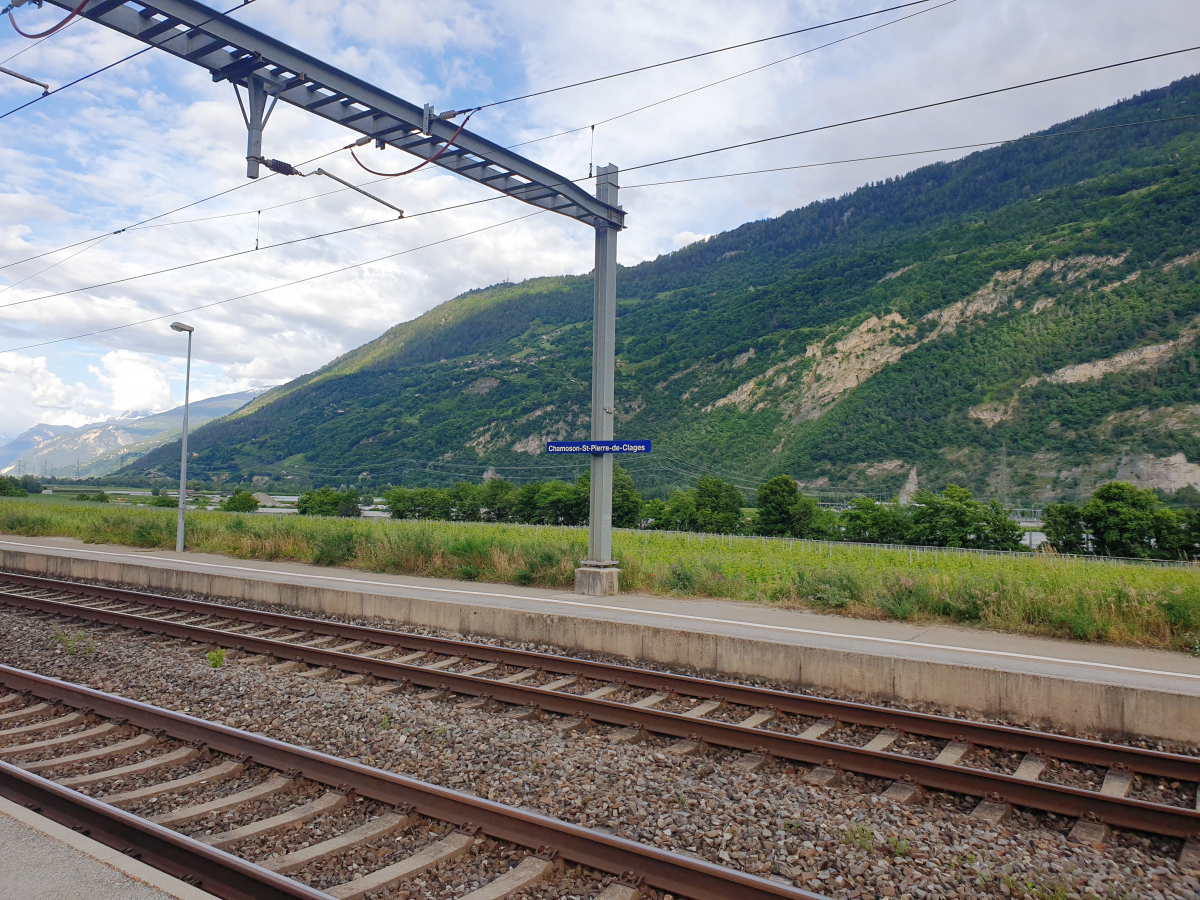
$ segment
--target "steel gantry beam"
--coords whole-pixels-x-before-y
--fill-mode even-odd
[[[266,98],[296,106],[315,115],[423,159],[430,159],[454,137],[454,148],[443,153],[431,163],[524,202],[594,225],[623,228],[624,214],[562,176],[465,129],[455,137],[457,126],[452,122],[290,46],[194,0],[156,0],[151,4],[128,0],[91,0],[80,15],[208,70],[216,82],[227,81],[246,88],[252,101],[247,120],[252,142],[260,139]],[[76,5],[70,0],[46,0],[67,11]]]
[[[617,203],[618,167],[600,167],[595,197],[569,179],[452,123],[457,114],[437,115],[430,106],[419,107],[193,0],[90,0],[80,15],[210,71],[214,83],[227,81],[246,90],[247,104],[238,97],[248,132],[247,176],[257,178],[264,127],[278,101],[347,127],[381,146],[389,145],[525,203],[584,222],[595,229],[595,282],[591,437],[595,440],[612,440],[615,410],[616,233],[624,227],[624,213]],[[612,455],[596,454],[591,462],[589,553],[576,575],[576,590],[592,594],[615,594],[618,588],[617,563],[612,557]],[[75,0],[45,0],[64,10],[74,9]]]

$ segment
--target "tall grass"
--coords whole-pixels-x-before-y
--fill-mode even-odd
[[[714,597],[831,612],[859,618],[958,622],[1017,632],[1200,652],[1200,570],[1109,565],[1028,554],[1005,557],[862,547],[853,545],[712,538],[653,532],[616,532],[613,553],[621,562],[621,590],[687,597]],[[187,514],[188,549],[248,559],[299,561],[371,571],[560,588],[572,586],[575,568],[586,553],[587,530],[495,524],[328,519],[197,512]],[[175,541],[175,512],[170,510],[54,505],[5,498],[0,503],[0,532],[34,536],[70,536],[89,542],[172,549]]]

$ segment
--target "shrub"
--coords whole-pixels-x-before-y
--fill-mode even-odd
[[[0,476],[0,496],[11,497],[25,497],[27,493],[19,478],[10,478],[6,476]]]
[[[297,509],[301,515],[349,517],[361,516],[361,511],[358,506],[360,499],[358,491],[352,487],[343,492],[339,492],[329,486],[302,493],[298,498]]]
[[[342,565],[353,557],[356,551],[355,537],[352,531],[345,530],[340,525],[338,529],[322,535],[317,544],[316,552],[313,557],[313,563],[318,565],[333,566]]]
[[[221,504],[221,510],[228,512],[253,512],[259,508],[259,503],[249,492],[238,489]]]

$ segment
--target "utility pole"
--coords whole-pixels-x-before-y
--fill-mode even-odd
[[[178,511],[176,553],[182,553],[184,549],[187,470],[187,451],[188,419],[190,392],[190,363],[191,365],[193,327],[180,322],[175,322],[170,326],[173,331],[188,333],[187,363],[185,381],[185,399],[182,428],[180,482],[178,502]]]
[[[348,149],[374,142],[377,149],[391,147],[531,206],[582,222],[597,230],[596,305],[594,376],[604,382],[593,385],[592,434],[612,436],[615,317],[616,232],[625,226],[625,214],[617,205],[616,167],[601,168],[595,196],[570,179],[464,128],[453,123],[471,110],[446,110],[438,114],[430,103],[421,107],[221,13],[198,0],[157,0],[139,11],[117,0],[94,0],[77,9],[75,0],[47,0],[51,5],[81,16],[208,71],[215,83],[230,82],[236,89],[247,129],[247,176],[256,178],[260,165],[284,174],[294,174],[292,165],[262,156],[263,127],[279,101],[361,135]],[[589,558],[581,568],[596,573],[577,577],[577,589],[616,593],[617,577],[611,550],[612,458],[593,459]]]
[[[597,223],[595,227],[594,305],[593,318],[593,369],[590,430],[592,440],[612,441],[614,432],[615,402],[615,337],[617,260],[616,255],[618,229],[606,223]],[[576,592],[594,595],[615,595],[618,591],[619,570],[612,556],[612,493],[614,458],[612,452],[591,455],[589,513],[589,554],[576,573]],[[597,169],[596,197],[603,203],[617,208],[618,190],[618,169],[614,164]]]

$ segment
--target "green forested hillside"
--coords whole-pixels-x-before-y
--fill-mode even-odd
[[[660,495],[708,470],[749,487],[777,473],[791,474],[809,486],[892,493],[906,484],[939,489],[951,480],[984,495],[1034,500],[1075,495],[1117,475],[1169,490],[1200,480],[1200,400],[1196,337],[1200,332],[1200,135],[1200,77],[1193,77],[1063,124],[1036,137],[933,166],[768,220],[753,222],[618,274],[618,437],[653,438],[656,453],[628,465],[641,490]],[[518,479],[571,474],[578,464],[544,456],[544,440],[586,436],[590,375],[591,278],[546,277],[466,293],[194,434],[189,472],[223,479],[255,476],[288,486],[346,482],[428,484],[481,476],[490,469]],[[177,472],[179,448],[167,446],[136,463],[131,471]]]

